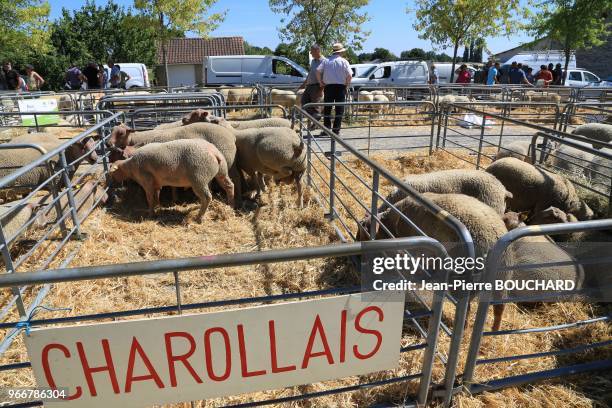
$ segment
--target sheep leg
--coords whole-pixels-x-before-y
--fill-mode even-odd
[[[260,191],[265,192],[267,191],[267,187],[264,178],[264,174],[260,172],[255,172],[255,179],[257,187],[258,193],[259,196],[260,192]]]
[[[492,327],[492,331],[497,331],[500,329],[501,325],[502,318],[505,306],[505,304],[496,304],[493,306],[494,316],[494,321]]]
[[[233,208],[235,207],[234,189],[234,185],[230,179],[227,174],[218,174],[215,178],[219,184],[224,190],[226,194],[229,206]]]
[[[212,196],[208,187],[207,183],[197,183],[192,186],[192,188],[195,194],[199,199],[201,204],[200,209],[196,218],[197,222],[200,223],[202,222],[202,219],[212,199]]]
[[[235,199],[234,200],[234,208],[239,208],[242,204],[242,190],[241,175],[235,163],[228,171],[230,179],[233,184],[233,190]]]

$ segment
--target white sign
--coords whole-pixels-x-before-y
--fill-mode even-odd
[[[310,383],[394,368],[398,365],[404,304],[403,293],[375,292],[209,313],[56,328],[32,330],[25,340],[38,386],[55,388],[68,387],[70,400],[57,402],[60,407],[139,407],[157,404],[206,399]],[[56,403],[44,403],[49,407]]]
[[[24,99],[18,101],[19,111],[22,112],[52,112],[58,110],[58,104],[57,99],[53,98],[49,99]],[[36,115],[36,121],[34,116],[35,115],[24,115],[21,117],[23,126],[36,126],[37,121],[39,125],[58,124],[60,119],[59,115],[46,115]]]

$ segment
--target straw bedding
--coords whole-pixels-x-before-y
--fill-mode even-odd
[[[305,192],[305,208],[300,210],[295,207],[296,195],[292,187],[273,186],[262,195],[260,208],[249,212],[234,212],[216,196],[200,225],[193,222],[199,204],[189,201],[163,207],[154,219],[147,218],[145,199],[137,186],[119,192],[119,199],[111,208],[95,210],[84,226],[88,236],[71,266],[94,265],[294,247],[321,245],[338,241],[332,228],[323,217],[323,212],[314,199],[315,192]],[[307,261],[180,273],[182,301],[188,303],[311,290],[357,283],[359,277],[344,259]],[[57,284],[43,304],[53,307],[70,307],[70,312],[41,312],[37,317],[63,316],[175,304],[174,276],[166,274],[95,281]],[[612,375],[582,375],[579,379],[568,379],[473,396],[460,395],[454,400],[457,407],[512,406],[603,406],[612,388]],[[609,325],[600,323],[560,332],[485,338],[482,348],[487,358],[514,353],[523,354],[568,347],[586,340],[601,341],[612,337]],[[422,352],[402,353],[398,368],[391,371],[278,390],[217,399],[195,405],[205,407],[294,395],[418,372]],[[537,308],[509,307],[504,320],[504,328],[516,328],[558,323],[606,314],[601,306],[565,303],[545,305]],[[292,403],[296,406],[368,406],[378,403],[401,403],[404,396],[416,394],[416,383],[410,382],[391,385]],[[417,154],[373,155],[374,159],[397,176],[443,169],[469,167],[467,163],[442,152],[429,157]],[[485,366],[477,370],[478,379],[502,377],[594,358],[612,357],[612,352],[608,350],[560,357],[539,359]],[[20,386],[33,384],[29,370],[0,372],[0,386]],[[338,165],[339,176],[349,184],[354,194],[369,204],[369,193],[346,169]],[[9,352],[0,360],[0,364],[28,360],[22,340],[18,338]],[[339,194],[350,211],[362,216],[366,213],[341,185],[337,185]],[[361,163],[342,157],[349,168],[365,180],[371,180],[371,170]],[[420,341],[413,330],[407,329],[402,340],[403,347]],[[445,368],[436,360],[433,381],[441,381]],[[447,350],[449,338],[443,333],[440,338],[440,350]],[[444,321],[450,324],[452,308],[446,306]],[[337,202],[337,207],[346,219],[349,210]],[[476,307],[474,303],[467,328],[469,334]],[[383,194],[391,189],[390,183],[381,180]],[[324,184],[313,175],[313,181],[324,191]],[[317,168],[323,176],[327,174],[321,163]],[[469,343],[465,341],[461,349],[465,354]],[[35,260],[26,268],[35,269]]]

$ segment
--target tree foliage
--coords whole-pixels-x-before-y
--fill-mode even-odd
[[[610,32],[611,23],[609,14],[612,9],[612,0],[548,0],[538,5],[542,10],[532,18],[528,28],[537,38],[547,37],[562,43],[565,56],[565,72],[567,70],[572,50],[581,49],[602,45]]]
[[[420,32],[419,38],[430,40],[435,45],[444,47],[453,45],[453,66],[451,72],[451,82],[454,72],[454,63],[457,58],[457,51],[460,44],[475,38],[484,38],[494,35],[509,35],[522,27],[520,19],[528,14],[528,9],[522,5],[520,0],[415,0],[416,6],[414,28]]]
[[[244,45],[245,54],[248,55],[269,55],[273,54],[273,50],[268,47],[261,47],[249,44],[248,42],[244,41],[243,45]]]
[[[173,37],[173,33],[177,32],[191,32],[203,37],[207,37],[209,33],[218,27],[225,17],[225,12],[209,14],[210,8],[216,4],[217,0],[134,0],[134,5],[144,16],[148,17],[156,22],[156,29],[154,38],[162,47],[162,58],[164,63],[167,79],[168,75],[167,62],[167,41]]]
[[[48,17],[50,9],[49,5],[46,1],[38,0],[0,0],[0,57],[3,59],[13,60],[21,55],[25,55],[29,56],[37,53],[49,51],[49,46]]]
[[[287,42],[297,49],[308,49],[311,44],[316,43],[320,45],[325,53],[330,51],[331,45],[337,41],[356,49],[361,49],[362,44],[370,33],[362,30],[361,26],[369,20],[369,16],[360,10],[369,3],[369,0],[269,0],[269,6],[273,12],[286,16],[280,20],[284,26],[278,29],[282,40]]]

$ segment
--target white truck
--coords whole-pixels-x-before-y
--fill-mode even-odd
[[[233,55],[231,56],[214,56],[206,57],[203,63],[205,84],[219,85],[246,84],[301,84],[306,78],[308,73],[305,69],[295,62],[287,58],[278,56],[250,55]]]

